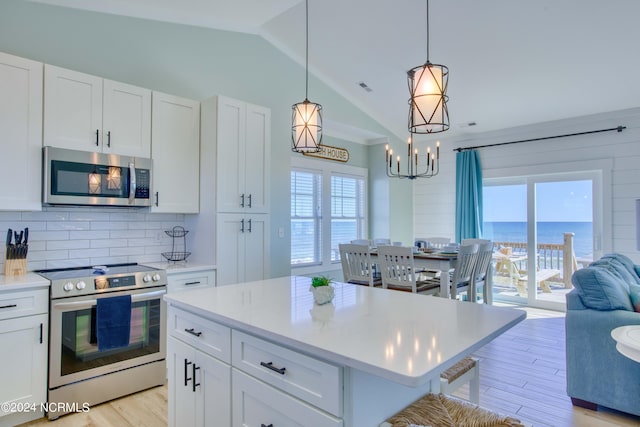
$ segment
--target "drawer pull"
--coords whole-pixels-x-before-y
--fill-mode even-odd
[[[184,384],[185,388],[188,384],[188,382],[192,380],[192,378],[189,378],[188,375],[188,366],[193,362],[189,362],[185,357],[184,362]]]
[[[188,282],[184,283],[185,286],[194,285],[200,284],[202,282],[198,281],[194,281],[192,282]]]
[[[275,367],[272,362],[264,363],[266,362],[260,362],[260,365],[269,369],[282,375],[284,375],[286,370],[286,368],[285,367],[279,368]]]
[[[11,305],[0,306],[0,309],[13,308],[17,307],[17,304],[9,304]]]
[[[200,337],[202,334],[202,332],[195,332],[194,328],[186,329],[185,327],[185,332],[186,332],[193,335],[197,337]]]
[[[273,424],[266,425],[261,423],[261,427],[273,427]]]

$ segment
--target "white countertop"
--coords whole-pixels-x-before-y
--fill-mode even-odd
[[[159,269],[165,269],[168,275],[174,273],[181,273],[194,272],[206,270],[215,270],[217,266],[209,264],[189,263],[177,263],[162,262],[158,263],[144,263],[143,265]]]
[[[405,385],[415,387],[423,385],[463,357],[487,343],[525,318],[527,314],[521,310],[450,300],[429,296],[355,285],[336,283],[333,303],[320,306],[314,304],[312,295],[309,291],[311,278],[293,276],[207,289],[197,289],[163,296],[169,304],[186,309],[204,317],[336,364],[353,368]]]
[[[50,287],[50,281],[35,273],[26,273],[28,274],[17,276],[10,276],[0,275],[0,292],[29,289],[46,288]]]

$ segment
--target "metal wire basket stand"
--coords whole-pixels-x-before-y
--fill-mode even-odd
[[[186,251],[186,235],[189,231],[184,229],[184,227],[180,226],[175,226],[170,230],[165,230],[165,233],[172,238],[172,248],[171,252],[162,252],[162,256],[170,262],[177,262],[184,261],[188,258],[191,253]]]

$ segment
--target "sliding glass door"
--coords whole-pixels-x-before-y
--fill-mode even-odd
[[[598,239],[593,237],[601,235],[602,222],[595,208],[600,197],[600,182],[598,174],[582,173],[564,173],[519,177],[486,179],[484,183],[484,237],[495,241],[497,248],[494,260],[493,301],[505,301],[563,310],[565,302],[565,294],[572,289],[571,276],[575,270],[582,267],[601,254]]]

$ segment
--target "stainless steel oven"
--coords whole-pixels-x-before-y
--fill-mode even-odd
[[[134,264],[118,265],[41,271],[37,272],[51,281],[48,399],[50,410],[47,417],[53,419],[69,411],[65,409],[96,404],[158,385],[164,384],[166,376],[166,332],[166,320],[165,305],[161,297],[166,293],[167,281],[165,271]]]

